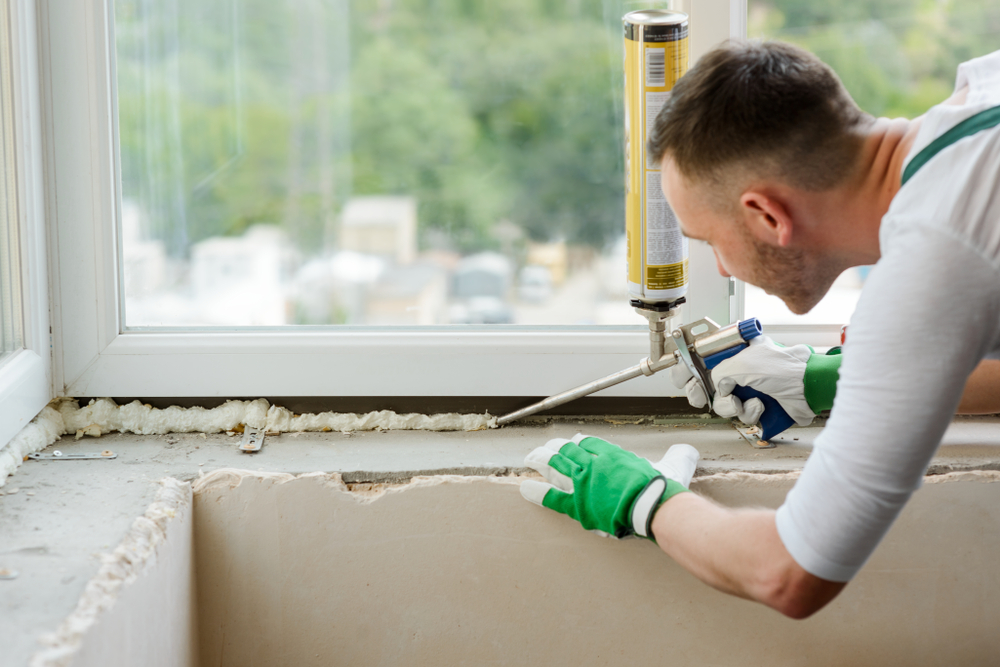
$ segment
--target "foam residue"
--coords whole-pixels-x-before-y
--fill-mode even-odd
[[[31,422],[18,432],[10,442],[4,448],[0,449],[0,487],[4,486],[7,477],[14,472],[28,454],[39,451],[56,441],[66,432],[64,421],[62,414],[50,405],[44,408]]]
[[[231,430],[242,424],[255,428],[265,428],[270,407],[266,400],[243,401],[231,400],[218,407],[208,409],[200,407],[183,408],[174,406],[162,410],[137,401],[119,406],[112,399],[103,398],[91,401],[81,408],[74,399],[60,399],[54,403],[63,417],[66,434],[72,434],[96,425],[102,433],[113,432],[132,433],[140,435],[155,435],[171,433],[217,433]]]
[[[183,408],[175,406],[161,409],[136,401],[120,406],[108,398],[92,400],[82,408],[73,398],[60,398],[53,401],[5,447],[0,448],[0,488],[29,453],[36,452],[53,443],[62,435],[95,436],[111,432],[130,433],[140,435],[159,435],[171,433],[218,433],[239,429],[241,425],[273,432],[330,431],[344,432],[386,430],[474,431],[497,427],[496,417],[486,414],[445,413],[428,415],[412,413],[401,414],[386,410],[361,414],[328,412],[297,415],[264,399],[248,401],[230,400],[217,407],[209,409],[198,407]]]
[[[97,574],[88,583],[76,607],[55,632],[43,636],[40,640],[45,647],[33,656],[30,663],[31,667],[62,667],[69,665],[81,645],[83,636],[98,620],[101,614],[113,607],[122,588],[135,580],[154,559],[159,545],[165,540],[168,522],[178,514],[189,509],[192,497],[191,485],[171,478],[160,481],[161,487],[153,503],[144,514],[135,520],[123,540],[112,553],[102,556],[102,564]]]
[[[496,418],[486,414],[469,414],[447,413],[427,415],[415,413],[400,414],[386,410],[362,414],[325,412],[317,414],[295,415],[283,407],[271,406],[267,412],[266,429],[270,431],[323,431],[327,430],[347,432],[353,431],[384,430],[473,431],[496,427]]]
[[[297,415],[282,407],[270,404],[264,399],[249,401],[230,400],[218,407],[207,409],[199,407],[159,409],[136,401],[120,406],[110,399],[105,398],[92,401],[82,408],[73,399],[61,399],[54,403],[63,417],[66,433],[74,433],[95,424],[103,432],[115,431],[143,435],[196,432],[217,433],[232,430],[241,424],[255,428],[262,428],[269,432],[403,430],[470,431],[496,427],[496,418],[487,414],[469,414],[447,413],[429,415],[417,414],[400,414],[387,410],[362,414],[329,412]]]

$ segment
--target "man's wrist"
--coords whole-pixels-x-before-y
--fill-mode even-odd
[[[650,522],[651,530],[650,536],[647,538],[662,547],[672,527],[679,516],[678,512],[683,512],[687,502],[699,496],[693,493],[679,493],[663,502],[656,509]]]

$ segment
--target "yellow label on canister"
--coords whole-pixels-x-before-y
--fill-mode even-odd
[[[687,280],[688,266],[689,258],[685,258],[682,262],[674,264],[658,266],[647,266],[646,271],[646,284],[650,290],[665,290],[676,289],[677,286],[685,284]]]
[[[644,10],[629,13],[624,17],[625,49],[626,225],[629,293],[631,298],[648,303],[671,301],[685,295],[688,282],[688,244],[662,192],[660,166],[647,158],[646,143],[658,113],[667,101],[674,84],[688,70],[688,19],[685,13],[659,10]]]

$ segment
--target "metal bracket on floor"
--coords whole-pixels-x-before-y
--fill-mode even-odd
[[[769,449],[777,447],[775,443],[765,440],[759,439],[762,432],[760,427],[756,425],[752,426],[746,426],[734,419],[733,424],[736,431],[755,449]]]
[[[98,453],[94,452],[78,453],[64,453],[59,450],[55,450],[51,452],[38,452],[29,454],[28,458],[34,460],[51,461],[66,460],[116,459],[118,455],[108,449]]]
[[[265,438],[265,430],[253,428],[246,426],[239,447],[239,451],[251,453],[260,451]]]

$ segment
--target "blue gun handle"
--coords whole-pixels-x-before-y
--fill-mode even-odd
[[[752,398],[759,398],[765,407],[760,419],[762,434],[761,439],[769,440],[791,427],[795,422],[784,410],[776,399],[753,388],[737,385],[731,393],[744,402]]]

